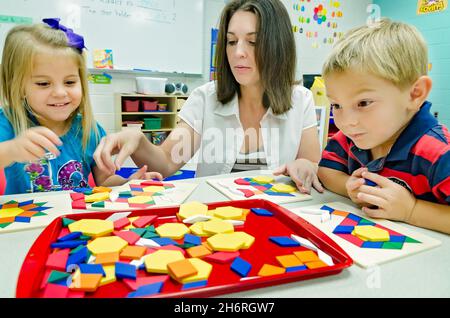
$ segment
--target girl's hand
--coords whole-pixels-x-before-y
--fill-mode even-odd
[[[102,138],[94,153],[94,159],[100,170],[110,174],[114,174],[116,170],[119,170],[125,160],[137,150],[143,135],[140,130],[128,129],[119,132],[110,134]],[[118,154],[114,163],[110,156]]]
[[[360,187],[364,185],[365,181],[363,177],[362,178],[362,173],[368,171],[368,169],[364,167],[363,167],[354,171],[345,184],[348,196],[353,202],[359,205],[364,205],[364,202],[362,200],[358,199],[358,195]]]
[[[382,218],[401,221],[405,222],[409,222],[410,219],[417,200],[412,193],[400,185],[380,175],[368,172],[363,172],[362,177],[374,182],[379,186],[375,187],[363,185],[359,188],[358,199],[369,204],[378,207],[376,208],[363,207],[363,211],[369,216],[375,218]]]
[[[156,172],[147,172],[147,167],[145,164],[144,166],[134,173],[128,178],[128,181],[133,180],[148,180],[157,179],[161,181],[163,178],[163,177],[160,173]]]
[[[285,175],[290,176],[295,183],[300,192],[309,194],[311,191],[311,186],[313,186],[317,191],[322,193],[324,190],[317,176],[317,165],[310,161],[306,159],[297,159],[276,169],[273,173],[275,175]]]
[[[11,149],[10,154],[14,162],[25,162],[36,161],[44,157],[46,153],[50,152],[56,157],[60,155],[60,151],[56,147],[62,145],[60,138],[51,130],[45,127],[40,126],[38,127],[33,127],[27,130],[11,141]]]

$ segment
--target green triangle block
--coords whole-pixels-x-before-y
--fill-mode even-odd
[[[9,201],[3,204],[3,205],[10,204],[15,204],[20,202],[13,200],[12,200],[10,201]]]
[[[93,238],[91,237],[86,235],[82,235],[77,239],[82,240],[89,240]]]
[[[99,202],[95,202],[91,204],[91,207],[95,207],[104,208],[105,206],[105,202],[103,201],[97,201]]]
[[[146,230],[152,232],[156,232],[155,227],[153,225],[145,227]]]
[[[120,192],[119,194],[119,198],[127,198],[132,197],[132,195],[131,191],[127,191],[123,192]]]
[[[40,216],[45,216],[48,214],[41,212],[37,212],[37,213],[33,215],[33,217]]]
[[[156,232],[148,231],[146,231],[144,235],[141,237],[148,239],[156,238],[160,237]]]
[[[0,228],[5,228],[11,224],[13,224],[11,222],[9,223],[2,223],[0,224]]]
[[[358,225],[374,225],[374,222],[367,220],[363,218],[359,221]]]
[[[153,193],[152,196],[161,196],[164,194],[160,192],[155,192],[157,193]]]
[[[402,249],[403,245],[403,243],[401,242],[386,242],[384,243],[383,244],[382,249]]]
[[[77,252],[83,248],[87,246],[81,245],[80,245],[78,246],[72,250],[71,250],[69,254],[72,254]]]
[[[45,206],[43,205],[47,204],[47,202],[40,202],[36,203],[33,203],[36,205],[40,207]]]
[[[406,243],[421,243],[421,242],[416,240],[409,237],[406,237],[405,242]]]
[[[146,230],[145,228],[131,228],[133,229],[129,229],[134,232],[140,236],[142,237],[145,234]]]
[[[75,221],[68,218],[62,218],[62,222],[64,227],[66,227],[70,224],[75,222]]]
[[[63,272],[58,271],[53,269],[48,279],[48,283],[51,283],[60,281],[68,278],[71,274]]]
[[[93,190],[87,190],[83,192],[83,194],[88,195],[89,195],[93,194]]]

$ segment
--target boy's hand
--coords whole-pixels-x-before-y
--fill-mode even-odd
[[[368,171],[368,169],[364,167],[363,167],[354,171],[347,181],[345,186],[349,197],[353,202],[360,205],[364,205],[364,202],[362,200],[358,199],[358,195],[360,187],[364,185],[365,181],[363,177],[362,178],[362,173]]]
[[[273,174],[276,176],[281,174],[290,176],[295,183],[300,192],[309,194],[311,191],[311,186],[313,186],[318,192],[322,193],[324,190],[317,176],[317,165],[310,161],[306,159],[297,159],[274,170]]]
[[[50,152],[57,157],[60,153],[56,146],[62,145],[60,138],[51,130],[45,127],[40,126],[38,127],[33,127],[27,130],[11,141],[11,149],[10,154],[14,162],[25,162],[36,161],[44,157],[47,152]]]
[[[128,178],[128,181],[133,180],[150,180],[155,179],[162,180],[163,178],[161,174],[157,172],[147,172],[147,166],[145,165],[142,167]]]
[[[375,187],[364,185],[360,186],[357,198],[362,201],[378,207],[375,209],[373,208],[363,207],[363,211],[369,216],[375,218],[382,218],[407,222],[410,220],[417,199],[408,190],[385,177],[369,172],[363,172],[362,177],[374,182],[379,186]]]

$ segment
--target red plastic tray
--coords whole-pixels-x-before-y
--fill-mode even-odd
[[[273,217],[258,216],[252,212],[248,214],[244,225],[236,228],[236,231],[243,231],[255,237],[255,241],[249,249],[240,251],[240,257],[251,263],[253,267],[247,277],[256,276],[264,263],[280,266],[275,257],[306,249],[302,247],[281,247],[269,241],[269,236],[288,236],[295,234],[310,240],[319,248],[333,258],[335,265],[331,266],[245,280],[241,280],[240,276],[230,270],[230,263],[225,264],[211,263],[213,267],[206,286],[193,289],[182,290],[182,285],[169,278],[157,297],[208,297],[222,294],[231,293],[330,275],[337,274],[353,264],[353,260],[331,239],[311,224],[282,207],[266,200],[255,200],[229,201],[207,204],[210,210],[223,206],[231,206],[239,208],[264,208],[274,213]],[[22,298],[31,297],[42,297],[43,291],[40,287],[46,268],[45,264],[48,256],[51,252],[50,244],[56,241],[62,228],[62,216],[52,222],[41,234],[37,239],[26,256],[19,275],[16,292],[16,297]],[[126,297],[131,291],[120,279],[113,283],[99,287],[95,293],[85,293],[86,297]],[[173,219],[164,218],[153,223],[155,227],[167,222],[174,222],[179,206],[150,209],[132,212],[128,217],[146,215],[173,216]],[[71,219],[76,220],[91,218],[104,219],[117,212],[100,212],[96,213],[74,214],[65,216]],[[151,275],[139,269],[138,276]]]

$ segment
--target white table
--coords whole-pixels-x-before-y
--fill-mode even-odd
[[[311,280],[301,281],[221,296],[222,297],[260,297],[264,298],[285,297],[345,297],[450,297],[450,236],[405,224],[404,226],[412,228],[429,236],[439,240],[443,243],[436,248],[393,261],[371,269],[364,269],[355,265],[344,270],[340,274]],[[28,251],[43,229],[38,229],[11,233],[0,234],[0,297],[15,297],[16,284],[21,266]],[[188,181],[200,184],[186,201],[199,201],[207,203],[218,201],[228,201],[229,199],[206,183],[206,178],[188,179]],[[291,208],[335,201],[339,201],[352,204],[350,200],[330,192],[320,194],[314,191],[312,200],[282,205],[287,208]],[[233,174],[237,176],[254,175],[260,173],[256,171]],[[218,175],[207,179],[228,177],[231,175]],[[15,195],[10,198],[20,199],[21,195]],[[53,195],[50,193],[43,193],[38,196]]]

